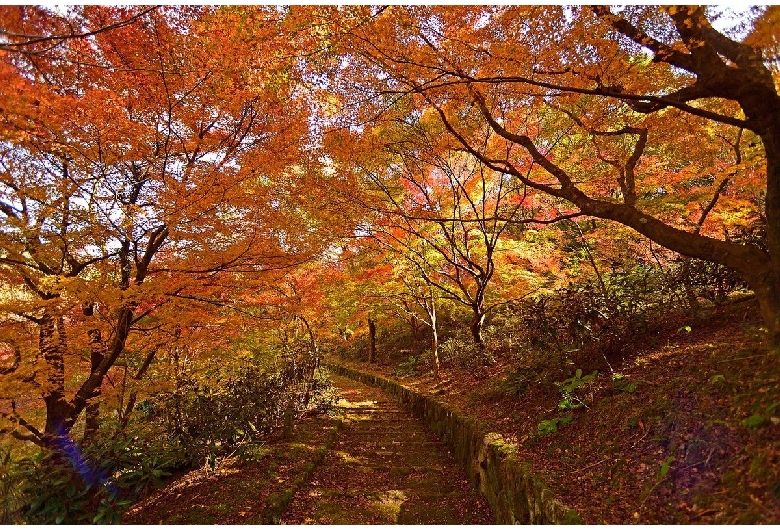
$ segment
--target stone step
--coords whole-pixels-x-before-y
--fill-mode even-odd
[[[408,415],[410,413],[403,409],[399,408],[397,404],[389,403],[385,405],[357,406],[337,406],[338,409],[350,411],[367,412],[381,410],[385,410],[390,413],[399,414],[403,414]]]
[[[413,414],[386,397],[380,390],[339,377],[333,380],[342,389],[341,413],[344,420],[336,440],[312,477],[306,488],[296,494],[288,518],[282,518],[282,524],[483,524],[492,522],[487,506],[470,487],[464,474],[457,469],[446,444],[437,439]]]
[[[410,437],[414,433],[420,433],[415,436],[423,436],[425,432],[421,425],[405,422],[383,423],[369,424],[353,422],[344,424],[344,432],[350,434],[374,434],[386,432],[391,433],[408,432]]]
[[[430,464],[418,465],[405,465],[395,460],[389,460],[383,464],[374,461],[362,463],[350,463],[349,468],[351,473],[359,473],[368,474],[373,473],[382,474],[386,474],[392,478],[400,480],[412,479],[418,482],[423,477],[432,477],[440,480],[442,474],[446,468],[440,465],[439,466]],[[344,468],[344,461],[340,459],[325,460],[321,465],[323,469],[330,468]]]
[[[345,429],[343,436],[358,439],[366,438],[371,439],[375,438],[378,439],[426,439],[429,435],[420,429],[415,429],[414,426],[400,426],[396,428],[389,427],[381,429],[380,428],[368,429],[349,429]]]
[[[344,433],[339,441],[346,443],[362,450],[369,449],[374,449],[384,446],[387,448],[398,448],[398,446],[429,447],[435,452],[444,451],[445,453],[449,450],[446,444],[437,440],[428,439],[424,436],[390,436],[374,437],[354,436],[350,433]]]
[[[368,490],[361,488],[354,489],[350,488],[345,489],[337,488],[316,488],[317,496],[321,498],[343,497],[346,498],[373,498],[382,497],[384,490],[379,489],[373,490]],[[401,493],[414,495],[415,499],[429,500],[434,501],[444,499],[465,499],[478,498],[477,494],[471,492],[455,491],[434,491],[430,490],[420,491],[415,491],[399,490]]]
[[[348,417],[355,417],[369,419],[405,419],[409,420],[413,417],[410,415],[404,415],[400,413],[396,413],[393,411],[382,410],[364,411],[357,411],[350,409],[340,410],[341,414]]]
[[[387,418],[371,416],[369,417],[349,414],[345,416],[350,425],[373,426],[398,425],[411,424],[416,424],[414,420],[407,418],[396,418],[398,417]]]
[[[336,442],[339,447],[345,446],[350,447],[361,451],[378,449],[382,447],[392,450],[397,450],[404,447],[415,448],[428,447],[428,452],[435,453],[439,453],[443,451],[445,454],[449,452],[448,446],[442,442],[438,440],[425,439],[425,437],[387,437],[367,439],[350,435],[346,433]]]

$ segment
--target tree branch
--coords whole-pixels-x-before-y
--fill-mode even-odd
[[[162,6],[151,6],[124,20],[86,32],[62,35],[40,36],[21,34],[0,30],[0,35],[9,38],[20,38],[25,40],[21,42],[0,43],[0,50],[27,53],[22,48],[41,43],[56,41],[57,43],[68,40],[79,39],[85,38],[116,29],[124,27],[133,23],[140,18]]]

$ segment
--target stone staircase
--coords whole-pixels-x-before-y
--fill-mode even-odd
[[[299,489],[280,522],[286,524],[490,524],[495,520],[484,498],[474,490],[444,444],[421,422],[378,389],[340,376],[333,376],[343,398],[339,405],[344,419],[337,439],[307,485]]]

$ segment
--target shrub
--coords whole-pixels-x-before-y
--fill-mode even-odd
[[[460,329],[453,333],[453,336],[443,341],[440,345],[440,360],[442,364],[471,369],[491,365],[495,363],[495,351],[491,343],[491,338],[486,332],[484,340],[485,344],[481,347],[475,344],[468,330]]]
[[[309,410],[322,414],[331,412],[339,400],[339,391],[333,384],[326,369],[320,367],[315,372],[315,376],[311,383],[311,397],[307,406]]]
[[[122,513],[148,488],[162,486],[162,479],[183,463],[181,448],[167,443],[164,437],[145,431],[132,434],[120,434],[97,440],[85,448],[66,440],[58,450],[41,450],[35,455],[14,460],[7,452],[3,456],[2,488],[6,494],[2,523],[57,524],[114,524],[120,522]]]
[[[593,279],[571,284],[550,294],[521,302],[517,309],[522,326],[526,331],[525,340],[531,345],[541,348],[566,349],[579,352],[579,363],[596,352],[605,356],[621,356],[634,341],[660,328],[673,318],[668,308],[682,308],[682,292],[666,273],[657,267],[642,265],[626,272],[616,272],[603,275],[604,286]]]
[[[394,374],[401,377],[411,375],[415,375],[422,371],[424,364],[423,360],[421,356],[409,356],[408,359],[399,363],[394,370]]]
[[[732,270],[718,264],[701,260],[691,260],[687,263],[679,263],[675,272],[676,280],[681,284],[688,284],[692,289],[694,296],[702,298],[711,302],[716,306],[724,303],[730,293],[742,289],[747,289],[747,285],[743,278]]]
[[[194,464],[208,459],[213,460],[216,455],[231,450],[240,444],[257,440],[281,428],[291,413],[296,417],[312,407],[324,412],[334,405],[338,398],[324,371],[314,368],[315,359],[305,353],[286,355],[273,369],[264,369],[257,365],[247,364],[239,368],[218,370],[206,383],[192,379],[183,381],[176,391],[159,397],[162,411],[160,418],[166,428],[181,444]]]

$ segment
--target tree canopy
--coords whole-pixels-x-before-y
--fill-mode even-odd
[[[623,9],[585,6],[237,7],[124,8],[91,6],[67,8],[6,6],[0,10],[0,362],[3,432],[52,448],[86,416],[86,435],[96,426],[102,390],[122,366],[151,389],[154,363],[187,343],[204,358],[254,329],[303,340],[316,353],[322,337],[343,341],[367,318],[397,318],[430,329],[435,353],[442,307],[466,321],[474,342],[481,345],[483,324],[491,312],[561,286],[592,270],[606,293],[603,268],[626,258],[629,247],[646,262],[672,260],[659,246],[690,260],[702,260],[735,271],[753,292],[773,341],[780,341],[780,109],[777,8],[753,9],[733,31],[716,30],[714,8],[631,6]],[[45,407],[45,419],[33,414],[39,397]]]

